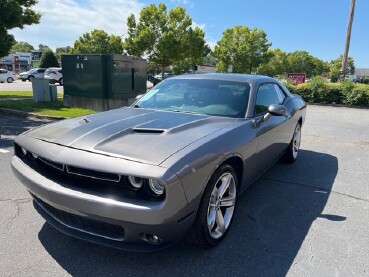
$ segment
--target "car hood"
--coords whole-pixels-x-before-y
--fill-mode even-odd
[[[79,118],[65,120],[55,123],[42,126],[25,134],[37,139],[64,146],[107,155],[126,159],[149,164],[159,165],[169,157],[192,143],[224,128],[230,128],[236,124],[237,119],[194,114],[151,110],[147,109],[129,108],[122,108]]]

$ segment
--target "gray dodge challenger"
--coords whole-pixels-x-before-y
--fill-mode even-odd
[[[32,195],[35,209],[55,228],[68,235],[92,242],[122,249],[140,251],[155,251],[186,237],[192,242],[207,248],[217,245],[224,239],[232,224],[239,194],[280,158],[289,163],[297,160],[301,138],[301,129],[305,118],[306,104],[300,96],[292,94],[279,81],[265,76],[233,74],[201,74],[177,76],[163,81],[140,98],[131,106],[45,125],[26,132],[15,138],[15,154],[11,162],[14,173]]]

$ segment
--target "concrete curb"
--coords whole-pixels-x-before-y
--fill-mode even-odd
[[[324,106],[337,107],[353,108],[358,109],[369,109],[369,107],[363,106],[357,106],[353,105],[353,106],[341,104],[330,104],[326,103],[328,104],[318,103],[313,103],[307,102],[308,105]]]
[[[54,121],[66,119],[65,117],[50,116],[46,115],[42,115],[35,113],[21,111],[19,110],[3,108],[0,108],[0,112],[5,114],[12,115],[16,115],[25,117],[29,117],[33,118],[51,120],[49,121]]]

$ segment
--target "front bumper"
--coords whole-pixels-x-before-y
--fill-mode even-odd
[[[163,202],[156,203],[140,201],[126,200],[122,197],[118,199],[102,197],[98,195],[71,189],[46,178],[23,162],[20,158],[15,156],[12,160],[12,168],[15,175],[26,187],[34,198],[34,205],[38,212],[55,228],[68,235],[89,241],[121,249],[139,251],[155,251],[167,246],[184,237],[191,227],[195,218],[195,207],[188,205],[181,185],[179,181],[168,190],[166,198]],[[151,240],[152,236],[159,238],[159,243]]]

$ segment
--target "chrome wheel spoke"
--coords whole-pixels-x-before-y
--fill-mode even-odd
[[[221,180],[221,185],[218,190],[218,198],[222,198],[224,194],[227,190],[231,181],[232,177],[231,175],[225,175]]]
[[[211,208],[208,215],[207,222],[207,223],[210,233],[213,228],[215,224],[216,220],[216,210],[215,208]]]
[[[230,195],[227,197],[225,197],[220,200],[220,206],[225,207],[233,207],[235,205],[235,201],[236,199],[234,195]]]
[[[218,229],[219,235],[220,235],[224,234],[225,230],[225,226],[223,214],[222,214],[221,210],[217,210],[216,215],[217,231]]]

